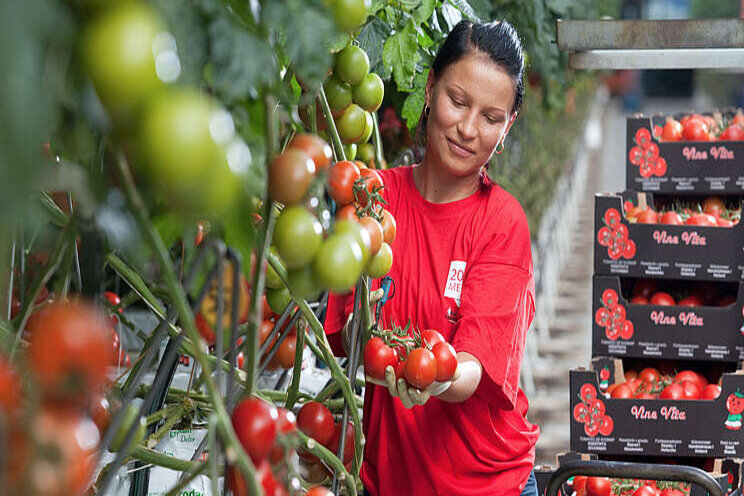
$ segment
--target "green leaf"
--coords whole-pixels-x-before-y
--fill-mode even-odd
[[[391,68],[398,89],[407,89],[411,87],[414,76],[416,64],[420,60],[420,55],[418,49],[415,27],[411,19],[402,30],[394,34],[386,40],[383,49],[382,57],[384,66]]]
[[[209,27],[209,35],[211,46],[211,56],[213,63],[211,72],[213,79],[212,83],[227,104],[250,96],[255,96],[259,87],[270,83],[277,71],[274,53],[267,41],[258,37],[254,34],[234,24],[230,19],[223,15],[218,17]]]
[[[357,39],[359,45],[367,54],[369,58],[371,71],[376,72],[378,67],[382,62],[382,48],[385,41],[389,36],[391,29],[385,22],[375,17],[363,27]]]
[[[452,30],[456,24],[462,20],[462,13],[456,8],[448,3],[442,5],[440,12],[447,26],[446,32],[448,32]]]
[[[422,4],[417,8],[413,15],[415,23],[418,25],[428,20],[434,12],[436,4],[436,0],[423,0]]]
[[[387,0],[372,0],[372,3],[368,10],[368,16],[374,16],[377,12],[381,10],[386,6],[387,2]]]
[[[481,19],[485,20],[489,20],[493,18],[493,6],[491,0],[468,0],[470,5],[477,16]]]
[[[405,120],[412,137],[418,124],[421,112],[425,103],[425,89],[429,71],[427,69],[425,72],[417,73],[414,79],[414,86],[413,90],[406,98],[402,107],[401,114]]]
[[[402,10],[406,11],[411,12],[415,9],[421,4],[423,0],[399,0],[399,4]]]

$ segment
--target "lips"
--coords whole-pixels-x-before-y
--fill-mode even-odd
[[[448,145],[451,151],[456,155],[465,158],[470,156],[476,153],[471,149],[460,143],[454,140],[447,138]]]

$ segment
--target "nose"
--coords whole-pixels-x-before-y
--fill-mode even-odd
[[[462,119],[458,122],[457,129],[460,136],[464,141],[468,141],[474,139],[477,134],[477,113],[472,111],[464,115]]]

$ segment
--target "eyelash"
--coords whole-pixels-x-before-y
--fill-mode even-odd
[[[454,106],[458,108],[462,108],[466,104],[458,100],[453,97],[451,97]],[[501,122],[501,120],[497,118],[493,118],[486,116],[486,120],[487,120],[489,124],[493,125],[497,124]]]

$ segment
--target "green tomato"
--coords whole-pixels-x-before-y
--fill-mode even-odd
[[[374,147],[372,143],[363,143],[358,145],[357,152],[357,159],[361,161],[366,164],[370,164],[368,163],[375,160],[375,152]]]
[[[369,112],[365,112],[365,130],[361,137],[358,139],[358,143],[367,143],[372,135],[374,128],[374,122],[372,116]]]
[[[183,209],[192,211],[219,210],[233,203],[239,191],[238,179],[228,166],[226,153],[213,137],[210,126],[217,120],[229,117],[208,97],[194,90],[177,90],[163,93],[149,105],[144,115],[139,135],[139,153],[143,163],[139,164],[152,181],[152,186],[160,192],[168,202]]]
[[[293,291],[302,298],[306,300],[313,300],[319,293],[321,289],[314,276],[312,265],[307,265],[298,269],[288,271],[288,276],[289,284]]]
[[[359,245],[362,252],[362,261],[363,265],[366,265],[370,258],[371,240],[369,233],[360,223],[347,220],[339,220],[334,225],[334,233],[343,234],[347,233],[351,235]]]
[[[270,264],[267,263],[266,273],[265,277],[265,281],[267,288],[278,289],[283,287],[283,283],[280,277]],[[270,249],[271,253],[275,255],[275,256],[279,256],[277,250],[275,246],[271,246]],[[282,263],[284,265],[283,260]]]
[[[109,446],[109,451],[114,452],[121,450],[126,437],[127,432],[134,423],[138,424],[134,436],[124,451],[128,451],[135,446],[143,442],[146,434],[147,423],[145,418],[139,415],[139,408],[132,404],[128,404],[125,408],[124,416],[121,424]]]
[[[368,0],[326,0],[326,2],[332,10],[333,16],[337,26],[340,31],[352,31],[362,26],[366,20],[367,16],[367,6]]]
[[[329,106],[333,115],[336,116],[341,115],[346,108],[352,103],[352,91],[351,86],[334,75],[331,75],[324,84],[324,89]],[[317,114],[317,119],[322,119],[323,117],[322,113]]]
[[[347,160],[352,161],[356,159],[358,148],[357,144],[351,143],[347,144],[343,144],[344,153]]]
[[[362,83],[369,72],[370,65],[368,55],[361,47],[353,45],[349,45],[336,54],[334,64],[334,74],[344,81],[353,86]]]
[[[343,143],[350,143],[357,142],[362,136],[366,129],[366,113],[360,107],[355,104],[351,104],[336,120],[336,124],[339,135]]]
[[[319,221],[303,206],[293,206],[285,208],[275,224],[273,242],[287,269],[297,269],[310,263],[321,245],[322,239],[322,227]]]
[[[365,269],[365,273],[373,279],[384,277],[388,273],[392,266],[393,258],[393,253],[390,245],[386,243],[382,243],[380,250],[375,255],[368,263]]]
[[[291,296],[287,288],[283,287],[278,289],[267,289],[266,293],[268,305],[275,314],[281,314],[290,303],[292,301]]]
[[[109,8],[105,9],[87,24],[81,40],[82,61],[86,71],[90,77],[100,98],[109,111],[112,118],[117,124],[128,126],[132,124],[145,102],[162,88],[163,83],[156,73],[155,41],[159,33],[163,32],[163,27],[157,13],[147,4],[136,1],[112,2]]]
[[[324,241],[314,260],[313,269],[316,280],[324,287],[336,292],[345,292],[353,286],[361,275],[362,267],[362,251],[358,242],[352,234],[346,233],[334,233]]]
[[[365,110],[372,112],[378,110],[382,102],[384,95],[384,85],[382,80],[376,73],[368,73],[361,82],[352,88],[353,101]]]

